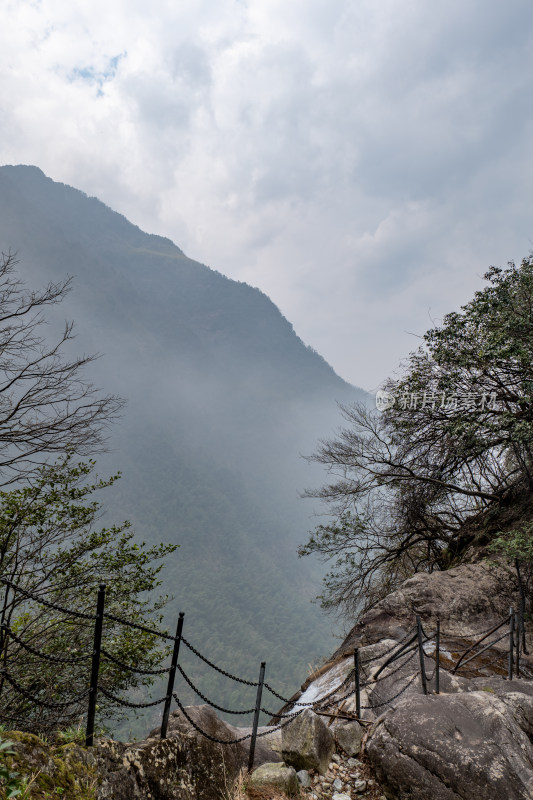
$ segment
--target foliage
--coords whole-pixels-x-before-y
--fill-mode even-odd
[[[331,480],[320,489],[307,494],[324,499],[335,519],[317,528],[299,554],[318,553],[322,558],[335,560],[322,597],[323,605],[351,610],[374,603],[407,576],[421,570],[443,569],[460,560],[473,540],[478,522],[533,490],[533,257],[528,257],[517,267],[511,262],[505,270],[493,267],[484,275],[488,283],[461,311],[446,315],[442,324],[425,333],[422,346],[409,356],[400,376],[385,383],[389,406],[381,413],[359,405],[342,409],[349,425],[333,440],[323,441],[313,459],[328,468]]]
[[[533,609],[533,522],[523,522],[518,528],[498,533],[491,543],[491,550],[504,556],[507,561],[515,566],[517,573],[518,581],[523,603],[525,609],[527,596]]]
[[[13,742],[9,740],[0,740],[0,784],[1,788],[5,794],[6,799],[20,796],[24,790],[24,782],[19,773],[10,769],[5,762],[5,755],[14,755],[13,746]]]
[[[162,560],[176,549],[173,545],[146,546],[136,542],[128,523],[100,528],[96,526],[101,505],[91,495],[113,484],[118,476],[90,481],[95,462],[76,462],[70,453],[54,464],[41,467],[37,475],[20,488],[0,493],[0,575],[38,598],[84,614],[94,615],[98,583],[107,584],[106,611],[140,624],[160,621],[165,598],[153,599]],[[94,627],[92,620],[64,615],[10,589],[4,592],[2,620],[13,632],[3,637],[1,655],[3,665],[11,676],[33,697],[49,703],[56,703],[80,694],[87,688]],[[86,697],[65,710],[47,709],[22,696],[2,677],[0,681],[0,720],[25,730],[44,733],[77,724],[86,712]],[[102,647],[127,665],[148,669],[159,666],[163,656],[155,637],[105,619]],[[150,685],[151,678],[131,673],[104,657],[100,670],[100,685],[114,694]],[[113,702],[99,695],[98,722],[121,715]],[[25,650],[15,637],[50,659],[46,660]],[[52,659],[57,658],[87,658],[73,663],[57,663]]]

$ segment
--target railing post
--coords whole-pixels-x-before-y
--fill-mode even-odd
[[[524,622],[524,618],[525,606],[523,596],[520,603],[520,618],[521,622],[522,642],[522,650],[523,654],[527,655],[529,654],[527,649],[525,627]]]
[[[516,677],[519,678],[520,676],[520,633],[521,635],[520,626],[520,613],[516,612],[515,618],[516,638],[516,659],[515,663],[516,673]]]
[[[436,659],[435,676],[435,693],[438,694],[440,693],[440,617],[437,617],[436,640],[436,646],[435,655]]]
[[[359,649],[357,646],[354,650],[354,659],[355,681],[356,710],[356,715],[359,720],[361,713],[360,698],[360,670]]]
[[[512,681],[513,675],[513,660],[514,638],[514,609],[511,607],[509,611],[510,620],[509,635],[509,645],[508,668],[508,679]]]
[[[255,749],[261,702],[265,671],[266,662],[261,662],[255,708],[250,746],[248,765],[248,772],[252,772],[255,753]]]
[[[177,626],[173,652],[167,687],[167,691],[161,727],[161,739],[166,739],[169,716],[174,686],[175,676],[178,660],[184,620],[184,612],[180,612]]]
[[[94,739],[94,728],[96,708],[101,647],[105,601],[106,584],[100,584],[97,601],[97,607],[94,631],[94,639],[89,698],[86,734],[86,746],[92,746]]]
[[[4,584],[5,589],[4,592],[4,596],[2,605],[1,620],[2,631],[0,635],[0,655],[2,655],[4,650],[5,638],[4,628],[6,621],[6,615],[8,600],[9,591],[12,586],[11,582],[6,580]]]
[[[427,686],[425,669],[424,654],[422,636],[422,626],[420,616],[417,615],[416,618],[418,641],[419,654],[420,664],[420,670],[423,692],[427,696]]]

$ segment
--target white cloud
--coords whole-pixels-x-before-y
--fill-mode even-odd
[[[0,11],[2,30],[9,30],[0,58],[3,91],[0,106],[3,121],[0,160],[4,163],[35,163],[50,175],[96,195],[146,229],[172,237],[187,253],[232,276],[263,288],[294,324],[297,331],[347,378],[370,388],[380,382],[415,343],[405,330],[421,332],[437,317],[468,299],[487,266],[526,254],[533,234],[529,197],[533,146],[531,105],[533,8],[524,0],[488,6],[480,0],[456,0],[437,6],[418,0],[393,0],[331,3],[324,0],[188,0],[147,4],[122,0],[69,3],[51,1],[6,3]]]

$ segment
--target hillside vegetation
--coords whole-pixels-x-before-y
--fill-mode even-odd
[[[365,395],[342,381],[322,358],[301,341],[273,303],[257,289],[234,281],[188,258],[172,241],[145,233],[94,198],[46,178],[37,167],[0,167],[0,249],[18,252],[20,274],[32,287],[73,275],[73,290],[51,318],[50,331],[67,317],[76,321],[77,338],[70,346],[73,352],[100,352],[104,356],[90,367],[94,383],[129,401],[121,419],[109,432],[109,453],[97,460],[102,478],[121,470],[122,478],[106,496],[105,524],[131,519],[137,538],[151,545],[167,542],[180,547],[165,563],[163,589],[173,597],[165,613],[169,628],[174,629],[179,610],[186,612],[184,634],[203,653],[224,668],[255,681],[261,659],[267,661],[267,678],[283,692],[291,692],[304,676],[308,664],[332,648],[331,624],[310,601],[319,592],[321,569],[317,562],[298,561],[296,549],[312,523],[313,506],[300,500],[300,491],[322,475],[300,457],[311,452],[320,436],[330,435],[338,420],[337,399],[345,402]],[[191,655],[186,666],[203,691],[225,706],[250,703],[241,686],[217,675]],[[194,699],[181,687],[185,699]]]

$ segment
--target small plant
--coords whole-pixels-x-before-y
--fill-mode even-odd
[[[0,784],[4,790],[6,798],[12,798],[19,797],[24,791],[26,782],[20,777],[19,773],[10,770],[4,759],[6,755],[14,755],[13,746],[13,742],[9,740],[0,740],[0,755],[1,759],[0,766]]]
[[[71,726],[63,731],[58,731],[56,734],[56,740],[59,745],[73,743],[83,744],[85,741],[85,734],[80,725],[75,726]]]

